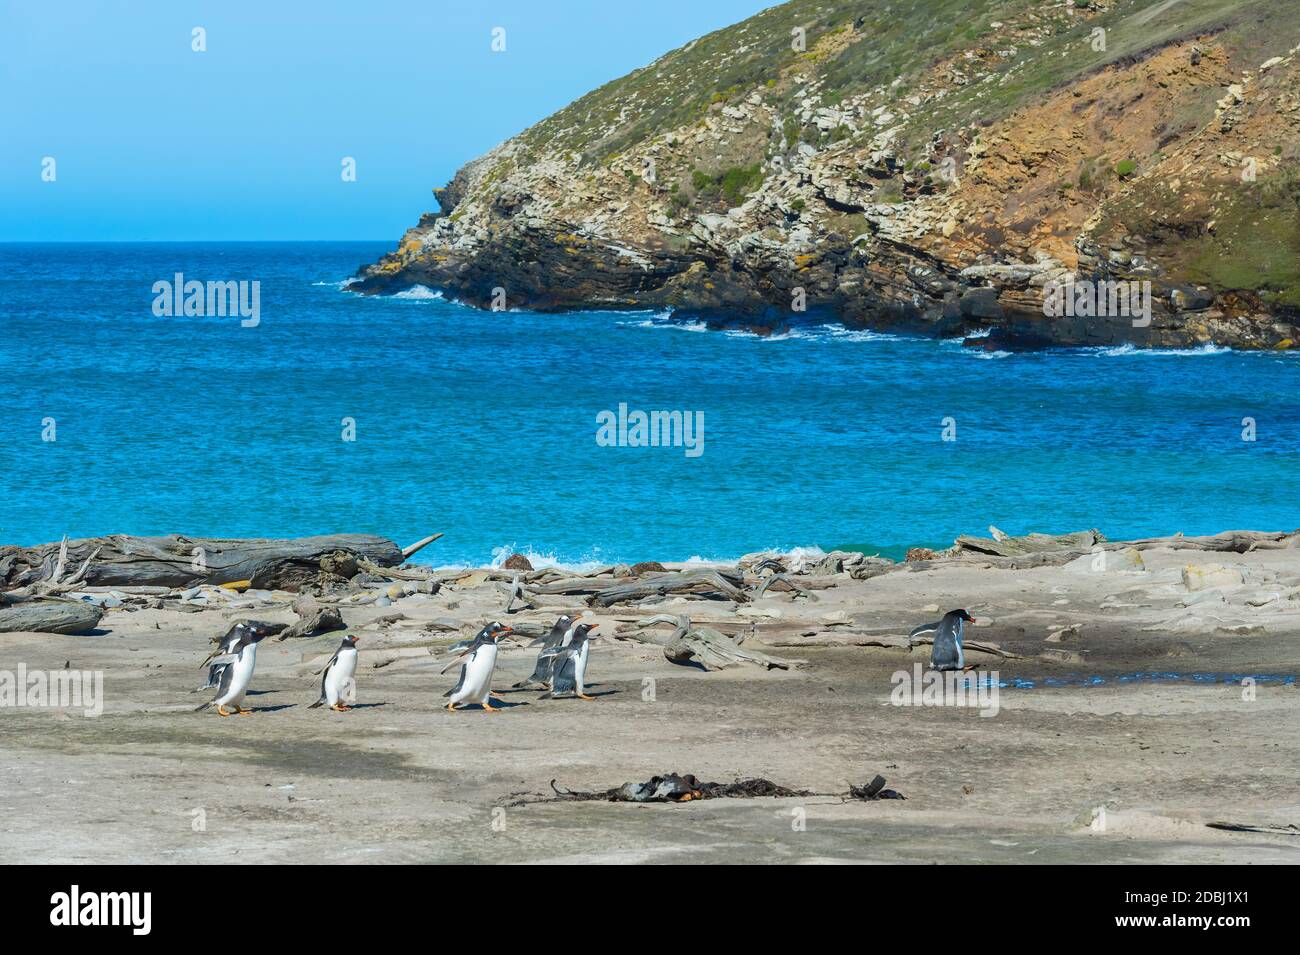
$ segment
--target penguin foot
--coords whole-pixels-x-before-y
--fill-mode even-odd
[[[449,702],[446,706],[447,711],[455,711],[456,709],[455,703]]]
[[[482,705],[484,711],[489,712],[495,713],[500,711],[500,708],[491,706],[490,701],[484,701]]]
[[[596,697],[580,693],[577,694],[577,698],[588,701],[593,701],[597,699]]]
[[[240,715],[252,715],[254,711],[250,708],[238,707],[236,712]]]
[[[331,710],[338,712],[345,712],[350,710],[353,708],[349,705],[343,704],[335,704],[330,707]]]
[[[218,704],[216,710],[219,716],[226,717],[234,715],[234,713],[230,712],[226,712],[222,705]]]

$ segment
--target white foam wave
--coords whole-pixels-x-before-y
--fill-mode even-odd
[[[705,332],[709,330],[706,323],[699,321],[672,321],[667,312],[653,317],[633,322],[627,321],[617,323],[624,327],[668,329],[691,332]]]
[[[1234,349],[1208,342],[1195,348],[1185,349],[1157,348],[1139,348],[1129,343],[1116,346],[1086,349],[1092,353],[1110,357],[1115,357],[1136,355],[1141,356],[1163,356],[1190,357],[1231,353]]]
[[[357,283],[361,280],[355,276],[336,281],[319,281],[311,283],[313,286],[322,287],[331,287],[341,289],[345,289]]]
[[[389,297],[396,299],[409,300],[443,300],[443,295],[441,291],[434,290],[422,285],[416,285],[408,289],[394,294]]]
[[[542,551],[528,547],[519,547],[512,544],[493,548],[489,562],[470,563],[448,563],[436,565],[432,569],[440,571],[456,571],[474,569],[489,569],[500,570],[511,555],[518,553],[527,558],[534,569],[552,568],[569,573],[584,574],[619,563],[631,563],[632,559],[624,560],[599,556],[599,547],[592,547],[582,558],[562,560],[551,551]],[[790,568],[797,571],[820,561],[828,553],[817,546],[797,546],[788,548],[772,547],[761,552],[776,555]],[[668,564],[680,564],[688,566],[735,566],[744,555],[726,556],[704,556],[697,554],[680,561],[667,560]],[[420,563],[418,556],[413,562]]]
[[[599,559],[596,554],[597,548],[592,548],[590,553],[577,560],[561,560],[552,552],[542,552],[529,547],[518,547],[514,543],[493,548],[491,561],[488,566],[494,569],[501,569],[507,559],[517,553],[525,557],[534,569],[553,568],[574,573],[587,573],[610,564],[614,561]]]

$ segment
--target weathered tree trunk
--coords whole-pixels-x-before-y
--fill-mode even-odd
[[[218,584],[247,580],[256,588],[293,590],[319,574],[322,556],[339,552],[370,560],[380,566],[395,566],[403,562],[403,552],[392,540],[372,535],[332,535],[290,539],[218,539],[180,536],[152,537],[115,536],[67,541],[66,561],[77,564],[92,557],[82,579],[88,585],[188,587],[203,583]],[[61,545],[48,543],[34,548],[0,547],[0,590],[20,588],[48,577]]]
[[[1105,551],[1163,549],[1240,553],[1255,551],[1300,547],[1300,531],[1282,532],[1227,531],[1214,535],[1189,537],[1180,535],[1121,541],[1107,541],[1094,531],[1059,536],[1035,535],[998,541],[990,539],[958,537],[954,550],[937,554],[932,559],[912,561],[894,566],[897,570],[922,571],[936,564],[957,561],[1002,569],[1027,569],[1036,567],[1061,565],[1100,549]],[[1093,534],[1096,539],[1088,543]]]
[[[328,632],[346,629],[340,611],[337,607],[321,605],[316,599],[306,594],[302,594],[292,603],[292,608],[300,619],[281,632],[277,639],[281,641],[293,638],[314,636]]]
[[[1019,537],[1008,537],[1000,539],[975,537],[967,535],[959,536],[953,548],[964,556],[969,553],[1002,557],[1019,557],[1037,553],[1070,550],[1087,550],[1106,539],[1096,531],[1089,530],[1062,535],[1031,534]]]
[[[0,607],[0,632],[40,632],[66,634],[86,633],[96,628],[103,614],[102,608],[78,600],[50,600],[34,600],[9,606]]]
[[[1300,531],[1282,532],[1226,531],[1215,535],[1195,537],[1178,536],[1140,539],[1107,545],[1107,549],[1122,548],[1131,546],[1138,549],[1161,548],[1243,553],[1255,550],[1292,548],[1300,546]]]
[[[641,621],[637,629],[621,630],[615,634],[616,639],[636,641],[662,647],[666,658],[674,663],[696,663],[706,670],[717,670],[741,663],[749,663],[768,669],[788,669],[792,665],[804,664],[803,660],[785,660],[739,646],[741,641],[711,627],[692,625],[690,616],[661,614]],[[675,624],[674,631],[657,631],[652,628],[661,623]]]
[[[740,603],[748,602],[750,598],[743,590],[744,578],[731,573],[719,571],[703,571],[691,573],[667,573],[612,586],[600,591],[591,597],[588,602],[595,607],[607,607],[619,602],[636,600],[673,593],[713,593]]]

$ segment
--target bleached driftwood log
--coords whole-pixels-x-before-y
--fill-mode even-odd
[[[1045,566],[1058,566],[1098,550],[1113,551],[1133,548],[1138,550],[1163,549],[1242,553],[1258,550],[1284,549],[1300,546],[1300,531],[1284,532],[1228,531],[1213,535],[1191,537],[1178,535],[1122,541],[1108,541],[1094,530],[1074,534],[1054,536],[1036,534],[1017,538],[994,539],[959,537],[952,550],[939,553],[929,560],[916,560],[893,566],[896,570],[922,571],[936,564],[955,561],[998,569],[1026,569]]]
[[[103,615],[102,609],[92,604],[76,600],[52,599],[36,599],[25,602],[0,607],[0,632],[40,632],[64,634],[80,634],[94,630]]]
[[[1140,550],[1153,548],[1184,549],[1220,552],[1245,553],[1256,550],[1293,548],[1300,546],[1300,530],[1288,532],[1262,532],[1233,530],[1207,536],[1188,537],[1181,535],[1142,539],[1125,542],[1116,542],[1106,545],[1107,549],[1134,547]]]
[[[93,585],[186,587],[204,583],[219,584],[248,580],[256,588],[294,590],[320,573],[320,558],[337,551],[365,558],[384,568],[403,563],[403,551],[391,540],[373,535],[332,535],[291,539],[219,539],[180,536],[144,537],[113,535],[67,542],[65,562],[88,564],[81,581]],[[51,577],[60,551],[60,544],[47,544],[32,548],[0,546],[0,590],[23,589]]]
[[[87,555],[73,571],[69,573],[69,545],[66,536],[57,546],[57,550],[42,554],[39,571],[34,579],[22,587],[0,593],[0,605],[24,601],[34,598],[54,596],[78,589],[85,584],[89,566],[100,553],[100,549],[96,548]],[[0,555],[0,583],[3,582],[5,568],[13,564]]]
[[[1045,552],[1076,551],[1087,550],[1106,540],[1096,529],[1060,535],[1031,534],[1019,537],[985,538],[963,535],[956,539],[953,550],[963,557],[968,553],[1001,557],[1016,557]]]
[[[741,647],[739,640],[710,627],[692,625],[690,616],[662,614],[642,620],[635,629],[617,631],[615,638],[621,640],[632,640],[662,647],[666,658],[675,663],[696,663],[707,670],[715,670],[741,663],[749,663],[769,669],[787,669],[804,661],[778,659],[755,650]],[[675,627],[671,631],[654,628],[660,624],[670,624]]]
[[[644,599],[649,597],[683,593],[713,593],[740,603],[749,602],[749,597],[743,589],[744,578],[732,572],[714,571],[666,573],[633,580],[608,587],[594,594],[587,602],[594,607],[607,607],[620,602]]]
[[[300,619],[278,634],[277,639],[281,641],[292,638],[309,637],[346,628],[339,609],[335,606],[326,606],[321,604],[313,597],[307,594],[302,594],[293,601],[292,608]]]

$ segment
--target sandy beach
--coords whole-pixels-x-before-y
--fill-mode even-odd
[[[240,618],[292,623],[291,594],[203,594],[207,609],[111,607],[92,636],[0,633],[0,669],[103,671],[103,713],[27,705],[1,708],[0,861],[81,863],[492,862],[1300,862],[1295,768],[1300,759],[1300,549],[1210,554],[1150,546],[1135,567],[1128,551],[1051,566],[1007,570],[976,559],[908,564],[866,579],[791,566],[788,579],[809,586],[738,603],[702,592],[593,609],[579,596],[532,597],[535,605],[504,614],[513,575],[495,570],[437,572],[435,592],[340,607],[349,632],[361,638],[356,708],[344,714],[315,708],[317,671],[342,633],[263,643],[245,718],[195,711],[208,642]],[[591,652],[589,702],[508,689],[530,672],[537,650],[503,647],[493,683],[503,712],[441,709],[457,668],[441,674],[449,646],[496,618],[526,632],[577,608],[608,634]],[[906,647],[908,630],[957,606],[979,619],[966,638],[999,651],[967,653],[999,686],[996,713],[984,716],[973,706],[893,706],[894,675],[929,661],[929,646]],[[831,796],[709,800],[679,804],[544,801],[552,787],[601,791],[670,771],[722,782],[760,776],[786,787],[837,794],[881,774],[906,800],[861,802]],[[640,619],[680,613],[741,637],[740,647],[792,663],[787,670],[742,663],[714,671],[668,661],[661,647],[629,638]],[[1282,831],[1229,831],[1206,826],[1215,821]],[[1227,571],[1195,590],[1205,567]]]

